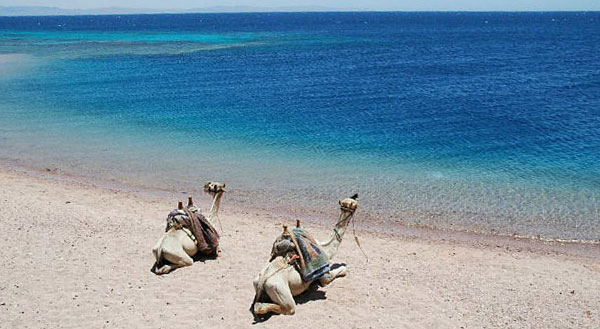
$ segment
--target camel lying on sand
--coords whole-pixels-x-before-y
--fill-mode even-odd
[[[252,310],[256,316],[271,313],[291,315],[295,313],[295,301],[293,297],[305,292],[313,282],[317,281],[322,286],[326,286],[337,278],[346,276],[347,270],[345,265],[341,265],[319,277],[312,280],[306,280],[293,263],[297,261],[298,253],[288,252],[286,256],[276,255],[279,249],[293,250],[295,242],[285,241],[284,236],[291,236],[284,225],[284,234],[275,241],[270,262],[261,272],[254,281],[256,295]],[[324,254],[331,260],[335,255],[345,233],[348,224],[358,205],[356,196],[339,201],[341,212],[338,220],[328,240],[324,242],[316,242]],[[265,298],[264,293],[269,297],[271,303],[263,302]]]
[[[193,261],[192,257],[198,253],[201,246],[193,231],[193,229],[186,225],[182,225],[177,220],[189,221],[191,217],[204,218],[193,204],[191,196],[185,209],[180,201],[177,209],[169,214],[167,229],[152,250],[156,260],[152,270],[155,274],[166,274],[177,268],[193,265]],[[203,225],[211,231],[216,241],[211,241],[214,253],[216,256],[218,240],[218,235],[214,229],[214,224],[218,217],[218,213],[223,192],[226,184],[215,182],[207,182],[203,189],[213,197],[212,205],[206,219],[208,223],[204,222]]]

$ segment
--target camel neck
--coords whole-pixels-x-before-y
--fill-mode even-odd
[[[213,227],[217,218],[220,205],[221,199],[223,192],[219,192],[214,195],[214,196],[212,204],[208,214],[207,218],[211,224]]]
[[[337,222],[328,240],[320,244],[322,248],[325,252],[330,260],[334,257],[337,252],[339,246],[345,234],[347,226],[352,215],[352,212],[344,210],[342,210],[340,214]]]

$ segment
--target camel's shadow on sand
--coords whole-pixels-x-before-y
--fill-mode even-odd
[[[318,283],[313,283],[306,292],[302,293],[301,295],[297,296],[294,298],[296,302],[297,305],[304,304],[310,301],[319,300],[323,300],[327,299],[326,294],[326,292],[322,290],[318,290],[319,286],[320,287]]]
[[[217,259],[217,255],[211,255],[207,256],[200,253],[196,253],[192,258],[195,264],[196,263],[204,263],[204,262]],[[156,274],[155,272],[159,265],[156,261],[151,268],[150,270],[151,272]],[[163,260],[164,264],[160,264],[160,266],[164,265],[165,264],[173,264],[166,260]],[[170,273],[174,272],[174,271],[178,270],[178,268],[174,268]]]
[[[299,305],[304,304],[310,301],[321,300],[327,299],[326,292],[323,290],[319,290],[320,285],[316,279],[305,292],[299,295],[294,297],[296,304]],[[253,324],[256,324],[264,322],[270,319],[274,314],[272,313],[267,314],[263,315],[258,315],[253,312],[254,303],[251,304],[249,311],[254,315],[254,320]],[[330,267],[333,270],[341,266],[346,266],[342,263],[340,264],[334,264]],[[267,301],[270,302],[270,300]]]

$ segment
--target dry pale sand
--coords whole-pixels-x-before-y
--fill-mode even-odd
[[[591,247],[585,256],[545,250],[540,251],[502,246],[489,246],[361,232],[362,245],[370,257],[368,264],[352,240],[351,232],[347,236],[335,261],[348,263],[350,274],[329,286],[299,297],[295,316],[273,316],[265,322],[255,324],[248,310],[254,295],[252,280],[268,259],[271,243],[280,232],[282,219],[235,209],[224,196],[221,219],[225,230],[221,243],[222,256],[160,277],[149,272],[154,260],[150,249],[163,232],[165,218],[176,200],[165,200],[150,196],[2,170],[0,174],[0,259],[4,265],[0,282],[0,328],[233,328],[247,327],[264,328],[550,328],[600,328],[600,258],[595,247]],[[316,237],[326,237],[327,229],[310,226]],[[332,208],[338,197],[332,196]]]

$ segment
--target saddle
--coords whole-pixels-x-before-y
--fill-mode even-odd
[[[272,248],[270,261],[280,256],[291,261],[296,267],[301,274],[304,281],[310,281],[319,278],[328,273],[330,269],[330,265],[328,257],[316,241],[304,228],[298,227],[293,228],[291,234],[285,226],[283,234],[274,241]]]
[[[198,212],[197,208],[193,207],[189,207],[172,211],[167,218],[167,224],[166,231],[167,231],[174,227],[177,229],[186,228],[193,234],[189,237],[195,242],[199,252],[207,256],[216,255],[218,249],[219,235],[216,230],[204,216]]]

